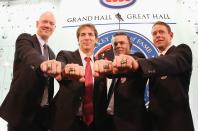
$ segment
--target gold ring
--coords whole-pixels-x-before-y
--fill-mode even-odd
[[[75,69],[73,68],[69,68],[69,74],[74,74],[75,73]]]
[[[52,67],[52,65],[51,64],[47,64],[47,69],[51,69]]]
[[[104,65],[103,66],[104,69],[109,69],[109,64],[106,64]]]
[[[127,60],[126,59],[122,59],[121,61],[121,65],[128,63],[127,62]]]

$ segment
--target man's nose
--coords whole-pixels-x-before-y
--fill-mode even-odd
[[[156,37],[160,37],[161,35],[158,31],[156,34]]]

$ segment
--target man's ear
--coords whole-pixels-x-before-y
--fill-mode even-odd
[[[175,33],[171,32],[170,33],[171,38],[173,38],[174,34]]]

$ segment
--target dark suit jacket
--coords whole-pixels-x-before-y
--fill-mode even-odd
[[[43,74],[40,71],[40,65],[45,59],[42,55],[40,45],[36,35],[30,36],[32,35],[28,34],[24,33],[19,36],[16,41],[16,46],[14,62],[13,69],[13,78],[11,84],[10,89],[7,95],[0,108],[0,116],[13,126],[16,127],[20,127],[22,123],[24,125],[32,123],[35,116],[37,112],[40,107],[41,100],[43,95],[45,82],[47,81]],[[53,96],[53,86],[54,86],[53,82],[53,78],[48,79],[50,83],[49,92],[49,100],[50,102]],[[54,60],[55,56],[50,48],[49,47],[49,58]]]
[[[189,98],[188,94],[191,74],[192,70],[192,53],[190,48],[186,44],[182,44],[177,47],[173,46],[167,51],[166,55],[156,58],[138,60],[142,71],[145,76],[150,77],[149,87],[150,89],[150,95],[149,114],[151,119],[153,130],[158,131],[194,131],[193,123],[190,109],[189,104]]]
[[[59,90],[57,94],[54,99],[52,112],[53,116],[52,127],[52,131],[72,131],[71,127],[74,121],[79,109],[81,102],[82,104],[82,100],[84,93],[84,84],[74,80],[63,80],[59,82],[60,86]],[[105,107],[107,99],[106,86],[105,81],[102,81],[104,80],[98,78],[94,78],[95,82],[94,83],[94,102],[93,100],[94,106],[94,119],[95,129],[98,130],[102,129],[104,120],[103,121],[106,109]],[[82,61],[78,50],[74,51],[76,52],[67,51],[63,51],[59,52],[57,56],[57,60],[62,62],[63,64],[74,63],[78,64],[82,66]]]
[[[146,79],[138,72],[129,72],[125,74],[120,75],[123,77],[119,77],[114,90],[114,122],[116,131],[149,131],[147,127],[148,120],[144,100],[144,92],[146,83]],[[143,54],[137,53],[131,56],[135,57],[144,57]]]

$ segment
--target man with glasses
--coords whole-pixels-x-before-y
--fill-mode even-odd
[[[131,55],[137,58],[140,57],[145,57],[140,53],[136,53],[132,55],[131,50],[132,44],[129,36],[125,33],[121,32],[117,32],[113,37],[113,46],[115,57],[113,62],[106,60],[99,60],[95,62],[95,75],[99,76],[100,75],[105,75],[112,78],[112,84],[110,87],[108,94],[108,99],[107,112],[108,118],[106,123],[109,131],[150,131],[147,127],[147,121],[146,110],[144,102],[144,92],[146,81],[138,72],[128,71],[125,68],[128,63],[126,55]]]

